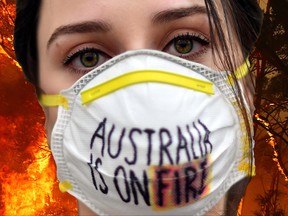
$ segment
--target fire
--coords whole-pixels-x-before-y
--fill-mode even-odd
[[[269,130],[269,126],[270,126],[269,122],[268,122],[261,118],[259,114],[255,114],[255,117],[257,120],[258,121],[264,125],[266,129],[266,131],[269,137],[267,141],[267,143],[273,147],[274,154],[273,161],[275,161],[278,169],[280,173],[284,176],[285,181],[288,181],[288,177],[285,173],[280,163],[278,158],[279,156],[277,151],[275,147],[276,147],[277,143],[276,140],[273,135]]]
[[[47,146],[44,130],[42,129],[41,135],[36,142],[36,146],[31,144],[26,150],[33,157],[24,161],[23,164],[27,164],[27,169],[23,172],[18,172],[14,171],[5,173],[6,169],[10,169],[8,165],[1,169],[4,171],[0,177],[2,184],[2,202],[5,209],[0,211],[5,215],[33,215],[37,216],[46,215],[59,215],[64,214],[73,215],[77,215],[76,201],[66,195],[67,200],[61,199],[62,194],[58,189],[58,183],[56,179],[55,168],[50,151]],[[35,129],[41,130],[41,126]]]
[[[64,194],[59,191],[56,175],[55,165],[46,141],[44,129],[43,125],[44,121],[44,115],[36,99],[34,91],[31,85],[25,81],[20,66],[16,61],[13,46],[13,34],[15,15],[15,0],[10,1],[0,0],[0,32],[1,36],[0,41],[0,215],[11,216],[30,216],[77,215],[77,208],[76,199],[68,194]]]
[[[35,213],[44,208],[47,202],[51,202],[53,198],[49,196],[50,191],[52,191],[53,187],[53,181],[52,181],[55,177],[54,170],[50,169],[46,169],[49,164],[49,153],[40,149],[35,148],[30,150],[32,154],[33,152],[35,158],[32,163],[28,167],[26,173],[17,173],[19,172],[10,173],[6,180],[2,182],[2,187],[5,209],[5,215],[31,215],[31,213],[35,214]],[[38,143],[44,143],[45,141],[43,137],[40,137]],[[22,163],[30,163],[30,161],[25,161]]]
[[[241,216],[243,210],[243,206],[244,198],[242,198],[238,206],[237,216]]]

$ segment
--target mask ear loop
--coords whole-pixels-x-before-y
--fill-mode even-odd
[[[39,101],[42,106],[52,107],[55,106],[62,106],[66,109],[68,110],[68,102],[67,98],[62,95],[49,95],[43,94],[41,95],[40,96]]]
[[[67,98],[62,95],[58,94],[53,95],[41,94],[39,98],[39,101],[41,105],[46,107],[63,106],[67,111],[68,109],[68,102]],[[63,181],[59,183],[59,188],[62,193],[64,193],[68,191],[73,189],[72,183],[68,181]]]
[[[239,80],[240,79],[244,77],[248,74],[250,66],[250,63],[248,58],[247,58],[242,65],[239,66],[234,72],[235,77]],[[234,83],[233,75],[231,74],[229,74],[226,80],[226,82],[232,86]]]

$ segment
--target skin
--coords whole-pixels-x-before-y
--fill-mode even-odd
[[[76,56],[69,64],[64,64],[68,57],[72,56],[80,50],[87,48],[93,48],[105,53],[101,58],[101,63],[112,57],[129,50],[144,49],[152,49],[161,50],[176,55],[180,56],[171,42],[176,36],[188,34],[203,38],[209,43],[209,27],[207,14],[201,10],[196,10],[195,7],[205,9],[205,5],[203,0],[147,0],[143,1],[123,0],[60,0],[44,0],[41,8],[38,32],[39,74],[40,88],[43,93],[48,94],[58,94],[63,89],[69,88],[76,80],[93,68],[85,68]],[[195,44],[193,50],[183,58],[200,63],[215,69],[217,68],[212,56],[212,50],[209,44],[204,45],[196,41],[191,41]],[[55,123],[57,115],[57,108],[53,107],[48,108],[44,107],[46,118],[46,126],[48,143],[50,143],[51,132]],[[97,22],[98,26],[94,26],[93,31],[77,33],[67,31],[67,26],[88,22]],[[206,215],[215,215],[223,212],[225,201],[225,197]],[[79,215],[95,215],[84,205],[79,202]],[[171,16],[171,11],[180,10],[190,8],[189,14],[175,17]],[[167,15],[165,20],[162,15],[165,11]],[[66,31],[63,30],[65,25]]]

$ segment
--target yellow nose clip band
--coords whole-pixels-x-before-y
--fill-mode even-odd
[[[82,104],[86,104],[91,102],[106,95],[125,87],[135,84],[151,82],[163,83],[195,90],[201,92],[208,94],[214,94],[213,87],[213,83],[177,74],[167,72],[163,71],[151,70],[141,70],[139,71],[134,71],[120,76],[108,81],[104,83],[89,89],[82,92],[81,93],[82,100]]]
[[[142,70],[138,71],[134,71],[120,76],[99,85],[91,88],[82,92],[81,91],[82,104],[87,104],[106,95],[125,87],[130,86],[134,84],[153,82],[163,83],[186,88],[212,95],[214,92],[213,87],[213,83],[211,82],[185,76],[164,71],[152,70]],[[68,100],[62,95],[48,95],[42,94],[39,99],[40,103],[44,106],[62,106],[68,110]],[[234,74],[236,79],[240,79],[247,75],[249,71],[250,63],[247,58],[244,63],[239,67],[235,70]],[[234,83],[233,74],[231,74],[227,77],[226,82],[233,86]]]
[[[185,76],[164,71],[152,70],[141,70],[139,71],[134,71],[120,76],[99,85],[91,88],[82,92],[81,91],[82,104],[87,104],[106,95],[116,91],[122,88],[136,84],[143,83],[152,82],[163,83],[186,88],[212,95],[214,92],[213,87],[213,83],[211,82]],[[40,103],[44,106],[49,106],[47,107],[56,106],[62,106],[68,110],[68,100],[62,95],[48,95],[42,94],[39,99]]]

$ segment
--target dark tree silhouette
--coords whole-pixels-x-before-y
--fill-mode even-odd
[[[281,188],[288,187],[286,181],[288,174],[288,86],[288,18],[287,14],[288,4],[288,0],[268,0],[267,6],[265,12],[262,32],[258,41],[255,49],[251,56],[251,60],[253,64],[253,72],[257,75],[256,82],[256,92],[255,103],[256,109],[255,126],[256,134],[262,134],[256,142],[257,151],[256,156],[264,152],[268,153],[270,159],[276,161],[277,166],[272,167],[271,161],[263,160],[269,168],[267,169],[267,173],[272,179],[269,189],[262,194],[257,195],[256,200],[260,207],[260,211],[255,212],[255,215],[276,216],[280,216],[285,215],[285,211],[280,206],[281,199],[288,195],[281,192]],[[266,144],[266,149],[262,147]],[[271,145],[274,151],[271,151]],[[260,148],[257,148],[258,144]]]
[[[256,110],[260,117],[263,121],[259,121],[255,118],[256,130],[267,130],[275,137],[275,150],[276,156],[286,176],[288,176],[288,157],[286,156],[288,152],[288,27],[288,17],[285,8],[288,9],[288,0],[269,0],[267,6],[264,18],[263,28],[255,50],[251,55],[251,59],[254,65],[254,71],[257,75],[256,84],[256,98],[255,102]]]

